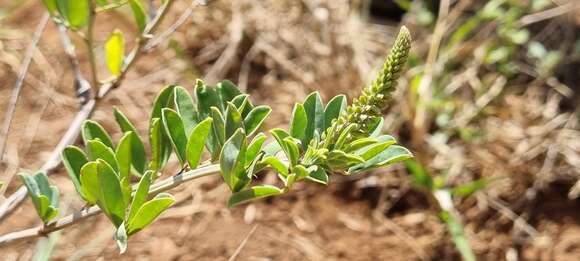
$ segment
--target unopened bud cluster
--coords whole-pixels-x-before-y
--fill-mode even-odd
[[[407,27],[402,27],[390,52],[378,76],[371,85],[365,88],[362,92],[361,96],[355,99],[347,109],[338,119],[331,130],[332,140],[335,141],[342,131],[349,125],[354,124],[354,127],[351,132],[351,139],[361,135],[368,135],[368,128],[374,118],[382,115],[381,111],[384,109],[390,100],[393,92],[396,88],[398,79],[401,71],[407,60],[409,51],[411,46],[411,37]]]

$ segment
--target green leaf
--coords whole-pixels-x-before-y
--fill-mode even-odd
[[[81,28],[87,24],[90,10],[89,0],[68,0],[67,3],[68,3],[67,8],[67,13],[66,17],[71,27],[76,28]]]
[[[80,184],[81,182],[81,195],[86,202],[92,205],[96,204],[100,193],[100,189],[99,184],[97,166],[97,162],[91,161],[84,165],[81,169]]]
[[[374,157],[363,163],[355,165],[348,170],[349,173],[355,173],[371,169],[393,164],[397,162],[403,161],[409,159],[413,157],[412,153],[405,148],[397,145],[392,145]]]
[[[86,120],[83,124],[82,129],[82,136],[86,147],[87,145],[88,147],[88,141],[96,139],[98,139],[108,147],[112,149],[114,148],[114,146],[111,138],[109,135],[100,124],[94,121],[90,120]]]
[[[129,202],[131,197],[131,192],[130,175],[131,171],[132,159],[131,149],[132,144],[132,140],[136,135],[132,132],[126,132],[120,141],[117,147],[116,154],[115,153],[119,167],[119,179],[121,183],[121,188],[122,188],[125,201]]]
[[[243,121],[241,114],[237,109],[235,105],[230,102],[227,102],[227,106],[225,114],[225,138],[228,139],[233,135],[235,131],[239,129],[239,128],[244,128]]]
[[[154,167],[155,166],[157,167],[152,170],[158,171],[165,166],[171,154],[173,148],[170,140],[168,136],[164,130],[163,132],[163,124],[161,120],[158,126],[153,127],[153,121],[155,118],[162,119],[162,109],[169,107],[173,102],[173,91],[176,86],[170,85],[164,88],[157,96],[154,104],[150,119],[150,138],[156,138],[156,147],[155,149],[158,156],[155,161]],[[149,143],[153,144],[153,142]]]
[[[213,122],[212,129],[213,130],[212,135],[217,143],[218,148],[221,148],[224,143],[226,139],[226,125],[224,117],[220,111],[216,107],[212,107],[211,109]]]
[[[262,133],[258,133],[260,134],[256,135],[249,145],[246,153],[245,164],[247,166],[254,161],[254,160],[258,155],[262,149],[262,146],[266,139],[266,136]]]
[[[329,179],[328,175],[324,169],[320,167],[316,167],[318,168],[314,171],[311,171],[308,177],[307,178],[308,180],[322,184],[327,185],[329,181]]]
[[[104,6],[108,4],[109,4],[109,0],[96,0],[97,7],[98,6]],[[118,1],[120,0],[116,0],[114,1]]]
[[[38,202],[37,211],[39,215],[39,216],[43,221],[45,223],[48,221],[47,218],[50,211],[49,208],[49,200],[47,196],[40,194],[35,196],[38,198]]]
[[[205,118],[211,115],[211,108],[214,107],[218,108],[221,112],[224,108],[224,105],[221,103],[220,96],[216,88],[209,87],[204,84],[202,80],[197,80],[194,91],[196,95],[196,99],[198,108],[197,108],[200,114],[200,118]]]
[[[245,175],[245,168],[244,164],[247,145],[246,137],[244,131],[240,127],[224,145],[220,157],[220,167],[223,179],[233,192],[237,192],[245,187],[249,181]]]
[[[243,93],[241,93],[241,92],[235,84],[228,80],[225,80],[217,84],[217,87],[219,94],[222,104],[224,108],[228,102],[232,101],[235,97]]]
[[[160,193],[153,199],[145,203],[139,210],[133,219],[129,220],[128,231],[129,236],[134,234],[141,230],[150,224],[164,211],[168,208],[175,202],[175,198],[169,194],[165,193]]]
[[[343,130],[340,134],[334,146],[334,149],[342,149],[343,145],[344,146],[347,139],[351,134],[351,132],[355,127],[357,125],[353,124],[351,124],[344,128]]]
[[[476,258],[470,246],[468,238],[465,234],[463,226],[460,221],[455,218],[452,214],[446,211],[442,211],[439,216],[442,221],[447,225],[448,230],[452,237],[454,243],[456,247],[459,251],[464,261],[475,261]]]
[[[248,136],[253,135],[263,123],[268,116],[271,112],[271,108],[267,106],[257,106],[249,112],[249,114],[245,117],[244,121],[244,125],[247,133],[248,133]]]
[[[373,144],[370,145],[357,151],[356,151],[355,155],[361,156],[364,160],[368,160],[372,158],[380,153],[390,146],[396,143],[397,142],[393,139],[390,140],[381,142]]]
[[[99,187],[99,194],[97,202],[99,206],[107,215],[116,227],[119,227],[124,220],[125,216],[125,212],[128,202],[125,201],[119,178],[111,166],[106,161],[99,159],[97,162],[97,168]]]
[[[42,172],[38,172],[34,175],[29,175],[25,173],[19,175],[27,188],[30,197],[40,218],[46,223],[58,215],[59,195],[57,187],[50,185],[46,173]]]
[[[174,90],[174,95],[173,93],[174,98],[175,108],[181,117],[185,130],[185,134],[190,135],[192,130],[198,123],[198,114],[191,96],[186,89],[180,86],[176,86]]]
[[[56,14],[58,12],[57,5],[57,1],[55,0],[43,0],[43,2],[49,13],[52,15]]]
[[[139,176],[140,176],[145,172],[146,168],[147,161],[144,143],[139,136],[137,131],[134,126],[122,112],[115,108],[114,107],[114,112],[115,118],[123,133],[131,131],[135,134],[131,140],[131,153],[133,172]]]
[[[80,194],[82,193],[80,179],[81,173],[81,169],[88,161],[87,157],[83,151],[79,148],[75,146],[67,146],[63,151],[61,156],[62,158],[63,164],[77,192]]]
[[[413,182],[417,185],[425,188],[430,191],[435,188],[434,187],[434,183],[432,178],[422,165],[416,160],[412,159],[404,161],[405,165],[405,166],[412,176],[413,180]]]
[[[68,21],[68,7],[69,3],[67,3],[71,0],[56,0],[56,7],[58,11],[58,12],[64,19]]]
[[[290,137],[290,133],[289,135],[285,130],[278,128],[273,128],[275,129],[271,129],[270,132],[276,141],[279,145],[282,150],[286,155],[286,157],[290,157],[288,154],[288,149],[285,142],[284,141],[285,138]]]
[[[299,165],[299,164],[292,167],[292,172],[296,174],[296,178],[297,180],[301,180],[305,178],[309,175],[309,170],[305,167],[303,165]]]
[[[263,185],[261,186],[255,186],[249,189],[235,193],[231,195],[228,201],[228,207],[232,207],[249,201],[261,198],[282,194],[284,191],[274,186],[268,185]]]
[[[286,137],[283,141],[285,143],[285,147],[287,151],[287,155],[289,160],[290,160],[291,166],[295,166],[298,162],[299,158],[299,151],[298,144],[296,143],[294,138],[290,137]]]
[[[111,166],[112,166],[115,171],[119,170],[117,160],[115,154],[111,148],[106,146],[105,144],[98,139],[89,140],[87,146],[89,160],[94,161],[101,159],[107,162]]]
[[[142,206],[146,201],[148,197],[149,189],[151,184],[153,172],[148,170],[142,177],[139,183],[131,204],[128,220],[132,220]]]
[[[191,169],[196,169],[201,159],[205,142],[209,134],[212,127],[213,119],[211,118],[207,118],[196,126],[193,130],[191,134],[187,143],[186,152],[186,156],[188,164]]]
[[[274,169],[279,173],[285,176],[289,175],[288,166],[279,159],[273,156],[268,156],[263,159],[262,158],[262,163],[266,164],[270,166]]]
[[[284,176],[280,174],[278,176],[283,182],[285,187],[284,190],[285,191],[289,191],[292,187],[295,182],[296,182],[297,178],[297,174],[293,173],[291,173],[286,176]]]
[[[384,118],[382,117],[375,117],[371,119],[371,120],[368,127],[368,132],[366,133],[370,133],[369,137],[377,137],[381,134],[383,125],[384,123]]]
[[[121,254],[125,253],[127,248],[128,238],[127,231],[126,233],[125,223],[123,222],[117,229],[116,233],[115,234],[115,238]]]
[[[347,152],[351,152],[356,151],[363,148],[376,143],[379,141],[375,138],[371,137],[367,137],[365,138],[361,138],[354,141],[345,147],[344,151]]]
[[[131,8],[139,30],[141,32],[143,32],[145,28],[147,21],[147,16],[144,8],[140,0],[129,0],[129,3]]]
[[[241,94],[237,96],[231,101],[234,105],[235,105],[241,113],[244,120],[255,107],[254,106],[249,98],[249,95],[245,94]]]
[[[149,139],[150,137],[151,155],[151,162],[148,168],[156,173],[166,164],[167,160],[163,153],[165,147],[163,142],[161,121],[158,117],[152,120],[150,127],[150,132]]]
[[[453,187],[452,190],[453,195],[463,197],[468,197],[472,195],[474,193],[485,188],[486,187],[491,183],[491,180],[485,179],[480,179],[473,181],[469,182]]]
[[[302,143],[308,145],[310,141],[316,134],[320,135],[324,130],[325,123],[324,122],[325,114],[321,96],[318,92],[313,92],[305,99],[304,103],[304,107],[306,114],[308,122],[305,132],[305,137]]]
[[[339,150],[333,150],[328,153],[327,163],[328,165],[331,169],[341,171],[348,167],[353,165],[358,164],[365,162],[366,161],[362,158],[356,155],[352,154],[348,154],[343,151]]]
[[[165,107],[162,111],[162,119],[164,127],[166,132],[170,138],[171,143],[182,166],[186,163],[186,149],[188,141],[182,119],[177,112],[173,110]]]
[[[106,42],[104,47],[105,49],[106,63],[108,68],[112,75],[119,77],[123,68],[124,56],[125,52],[124,47],[125,49],[125,42],[123,34],[119,29],[115,29]]]
[[[132,159],[131,150],[132,138],[136,135],[132,132],[126,132],[120,140],[118,145],[116,149],[115,155],[118,163],[119,171],[119,178],[121,179],[126,178],[130,178],[130,172]]]
[[[290,132],[291,136],[298,139],[302,141],[302,149],[306,149],[309,144],[305,143],[306,131],[308,123],[306,112],[302,104],[297,103],[294,107],[290,124]]]
[[[325,109],[324,116],[325,120],[324,121],[324,130],[328,129],[332,124],[333,120],[338,118],[342,112],[346,110],[347,106],[347,99],[345,95],[338,95],[333,98],[327,105]]]
[[[40,199],[38,198],[41,194],[37,184],[34,178],[31,175],[24,173],[19,174],[19,175],[26,188],[31,199],[39,216],[42,216],[41,205]]]

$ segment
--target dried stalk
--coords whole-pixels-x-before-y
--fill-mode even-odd
[[[2,161],[4,155],[7,138],[10,128],[17,102],[21,91],[25,76],[26,76],[33,57],[34,52],[39,41],[45,28],[49,18],[49,14],[45,13],[41,19],[36,29],[33,37],[31,42],[26,51],[21,68],[20,68],[18,77],[13,89],[12,95],[8,104],[2,130],[2,139],[0,143],[0,161]]]

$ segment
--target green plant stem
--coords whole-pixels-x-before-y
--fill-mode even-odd
[[[87,218],[102,213],[101,209],[97,206],[92,206],[92,207],[84,209],[47,224],[28,229],[10,233],[0,236],[0,245],[2,245],[21,240],[35,238],[41,236],[45,236],[53,232],[58,231],[75,224]],[[149,195],[154,195],[169,190],[189,181],[208,176],[221,173],[219,164],[211,164],[173,176],[152,185],[149,192]]]
[[[94,28],[96,12],[95,10],[96,6],[94,0],[89,0],[90,8],[88,19],[87,35],[85,41],[88,51],[88,55],[90,68],[91,72],[91,84],[95,94],[99,92],[99,86],[97,70],[95,53],[94,52]]]

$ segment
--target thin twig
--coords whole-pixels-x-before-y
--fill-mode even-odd
[[[194,0],[193,0],[191,4],[189,6],[182,14],[175,23],[171,25],[168,29],[161,33],[156,37],[148,41],[148,42],[143,49],[144,52],[148,52],[152,49],[154,48],[165,40],[172,34],[182,25],[186,22],[189,17],[193,14],[193,9],[198,5],[200,5]]]
[[[245,237],[238,247],[232,255],[228,260],[228,261],[232,261],[236,260],[237,257],[241,251],[245,246],[250,238],[256,230],[259,225],[257,224],[253,226],[253,227],[250,231]]]
[[[50,16],[46,12],[41,19],[36,29],[31,42],[26,51],[19,73],[18,77],[15,83],[10,101],[8,103],[3,125],[2,132],[2,139],[0,142],[0,162],[3,160],[7,138],[11,125],[15,110],[20,94],[24,80],[26,76],[38,43],[43,33]]]
[[[91,84],[94,89],[94,94],[98,93],[99,89],[98,74],[97,70],[96,59],[94,49],[94,31],[95,17],[96,13],[95,11],[96,5],[94,0],[89,0],[90,8],[88,19],[87,35],[85,43],[87,44],[89,62],[91,73]]]
[[[75,142],[79,134],[83,122],[88,119],[95,106],[95,100],[90,100],[87,104],[83,105],[81,109],[74,118],[69,128],[50,155],[49,158],[40,169],[48,174],[60,165],[61,162],[60,155],[63,149],[67,146]],[[10,213],[26,198],[27,190],[23,185],[18,190],[5,200],[0,207],[0,221],[6,217]]]
[[[440,5],[437,20],[429,48],[428,55],[423,75],[419,84],[418,90],[419,100],[413,124],[414,130],[413,138],[416,146],[420,146],[421,141],[422,141],[426,131],[426,126],[428,119],[428,113],[425,105],[431,100],[432,92],[431,87],[436,64],[441,42],[447,27],[446,18],[449,11],[450,4],[450,0],[443,0]]]
[[[74,75],[74,85],[77,98],[82,106],[89,102],[92,96],[91,89],[91,85],[84,77],[81,72],[79,62],[75,52],[75,48],[67,32],[66,27],[62,24],[58,24],[59,35],[66,55]]]
[[[214,84],[226,74],[234,63],[233,61],[237,56],[238,50],[243,38],[244,24],[243,18],[239,11],[239,3],[235,1],[232,2],[233,16],[232,20],[229,25],[229,42],[226,48],[211,68],[209,69],[204,78],[204,82],[208,84]]]
[[[576,5],[574,5],[575,0],[570,2],[550,9],[531,14],[523,16],[519,21],[519,26],[527,26],[531,24],[535,23],[549,19],[562,15],[575,10],[580,7],[580,3],[579,5],[576,1]]]
[[[47,224],[24,230],[10,233],[0,236],[0,245],[2,245],[20,240],[29,239],[41,236],[45,236],[52,232],[58,231],[75,224],[89,217],[94,216],[102,212],[98,206],[92,206]],[[169,190],[191,180],[220,173],[220,168],[219,164],[214,164],[205,166],[176,175],[152,185],[148,194],[152,195]]]

